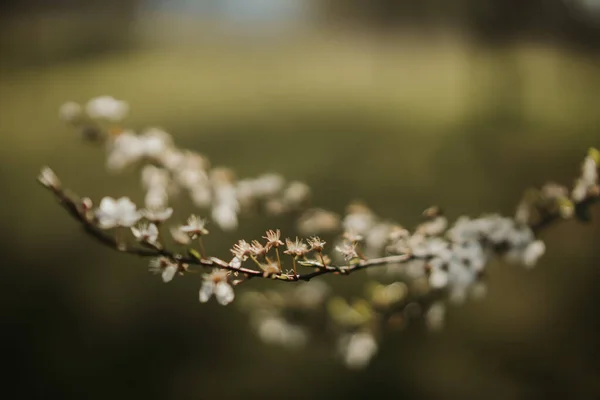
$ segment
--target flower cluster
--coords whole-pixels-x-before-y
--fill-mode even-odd
[[[254,240],[250,243],[244,240],[240,240],[231,248],[231,252],[236,260],[240,262],[244,262],[250,258],[263,272],[263,276],[266,277],[297,280],[299,276],[297,270],[297,263],[315,268],[326,268],[330,262],[329,257],[323,255],[323,250],[326,242],[316,236],[311,237],[305,241],[297,237],[294,241],[287,237],[284,243],[281,239],[281,234],[280,230],[268,230],[263,238],[265,243]],[[292,257],[293,270],[284,273],[282,259],[279,248],[285,246],[284,254]],[[318,259],[310,259],[306,256],[312,252],[317,253]]]
[[[127,197],[103,197],[96,208],[90,198],[79,198],[66,191],[57,175],[48,166],[42,169],[37,181],[55,195],[63,207],[100,243],[122,252],[150,258],[149,269],[166,283],[196,267],[208,268],[210,272],[201,275],[199,301],[204,303],[213,297],[223,306],[235,300],[234,286],[258,278],[297,283],[286,291],[246,292],[241,303],[248,312],[254,329],[265,342],[297,348],[321,337],[324,331],[334,333],[340,358],[350,368],[365,367],[378,352],[381,327],[405,327],[411,319],[423,317],[430,330],[439,330],[444,324],[446,298],[458,303],[485,294],[484,273],[491,259],[496,256],[531,269],[545,252],[546,246],[537,236],[539,231],[557,220],[575,218],[589,220],[589,207],[600,199],[598,176],[600,152],[591,148],[583,161],[580,174],[572,188],[551,182],[538,189],[529,189],[518,204],[514,217],[489,214],[474,218],[463,216],[451,224],[440,207],[430,207],[423,212],[423,221],[412,230],[382,218],[363,203],[350,203],[344,216],[319,208],[309,208],[310,189],[303,182],[287,181],[278,174],[269,173],[253,178],[237,179],[233,171],[226,168],[213,168],[205,155],[176,147],[172,136],[161,129],[153,128],[137,133],[117,125],[128,113],[128,103],[103,95],[82,105],[72,102],[64,104],[59,111],[61,118],[77,129],[85,139],[105,143],[109,171],[123,171],[134,165],[140,166],[144,194],[143,207],[139,207]],[[269,215],[298,214],[298,231],[303,237],[283,238],[279,229],[267,231],[261,240],[240,240],[231,247],[231,261],[211,256],[204,246],[204,239],[209,233],[207,220],[192,213],[184,224],[167,227],[171,237],[184,251],[170,250],[161,231],[173,214],[172,201],[180,192],[187,192],[195,206],[206,209],[211,223],[225,231],[237,228],[243,212],[264,211]],[[333,295],[326,285],[312,279],[325,274],[344,276],[364,269],[370,272],[364,295],[351,301]],[[334,244],[331,256],[326,251],[326,241],[315,235],[322,235]]]
[[[139,133],[113,125],[124,118],[129,108],[126,102],[107,96],[102,96],[90,100],[84,107],[74,102],[64,103],[60,110],[61,118],[79,130],[85,139],[105,142],[107,151],[107,169],[118,172],[140,163],[144,165],[141,174],[142,185],[146,192],[145,205],[150,217],[160,222],[170,216],[169,198],[185,190],[196,206],[211,209],[210,215],[213,222],[223,230],[234,230],[238,226],[240,213],[245,210],[251,210],[260,204],[272,215],[301,210],[308,204],[310,190],[306,184],[295,181],[287,183],[279,174],[268,173],[253,179],[236,180],[235,175],[229,168],[212,168],[208,159],[201,154],[176,147],[171,135],[159,128],[151,128]]]

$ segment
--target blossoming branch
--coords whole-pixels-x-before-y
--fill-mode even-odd
[[[432,327],[438,326],[443,315],[443,302],[433,300],[446,297],[459,302],[484,290],[483,275],[490,258],[499,256],[531,268],[545,252],[545,244],[536,237],[539,232],[556,221],[573,218],[587,220],[590,206],[600,198],[598,179],[599,151],[590,149],[582,164],[581,171],[572,188],[555,183],[527,191],[519,203],[513,218],[492,214],[476,218],[462,217],[450,225],[441,208],[432,206],[423,213],[423,222],[412,231],[395,222],[383,220],[364,204],[351,202],[344,217],[326,210],[309,207],[310,188],[302,182],[288,182],[278,174],[265,174],[255,178],[236,179],[235,172],[226,168],[212,168],[206,156],[176,147],[170,135],[156,127],[138,134],[117,125],[128,113],[128,103],[105,96],[90,100],[85,106],[71,102],[61,106],[60,116],[87,140],[106,145],[106,167],[112,171],[123,171],[134,165],[141,166],[141,179],[145,192],[144,205],[140,208],[127,197],[101,199],[97,206],[91,199],[74,195],[65,189],[57,175],[48,167],[43,168],[37,180],[55,195],[59,202],[83,227],[86,232],[101,243],[118,251],[150,258],[149,269],[167,282],[197,266],[213,270],[203,275],[199,293],[199,302],[207,302],[213,295],[219,304],[226,305],[235,299],[234,286],[255,278],[284,282],[308,281],[325,274],[342,276],[379,266],[383,274],[380,280],[393,280],[392,284],[369,283],[368,298],[353,304],[329,294],[324,284],[301,285],[278,300],[251,292],[243,303],[252,316],[260,336],[267,341],[296,346],[306,342],[307,330],[284,317],[291,311],[326,309],[331,323],[339,328],[338,343],[343,360],[348,366],[359,367],[365,365],[377,351],[378,324],[388,323],[399,314],[424,314]],[[186,192],[197,207],[210,211],[210,221],[224,231],[235,230],[244,214],[259,209],[272,216],[292,212],[300,214],[297,233],[285,235],[278,229],[269,230],[261,238],[241,239],[231,247],[231,257],[215,257],[205,246],[204,239],[209,233],[206,219],[193,213],[184,223],[166,226],[174,213],[169,201]],[[169,248],[164,239],[168,234],[180,250]],[[332,245],[320,238],[325,235],[334,237]]]

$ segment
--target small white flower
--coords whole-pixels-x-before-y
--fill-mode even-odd
[[[446,230],[448,225],[448,221],[446,217],[442,216],[437,216],[431,220],[423,223],[418,226],[416,232],[428,236],[436,236],[442,234]]]
[[[141,218],[141,214],[136,210],[136,206],[128,197],[123,197],[117,200],[111,197],[104,197],[101,201],[99,207],[96,211],[96,218],[97,216],[99,226],[103,229],[108,229],[119,226],[126,227],[131,227]]]
[[[362,234],[366,233],[376,224],[376,219],[374,215],[369,211],[361,211],[359,212],[354,212],[347,215],[342,222],[344,231],[350,231]]]
[[[187,224],[179,228],[181,232],[185,233],[194,238],[198,236],[203,236],[208,234],[210,232],[206,228],[206,220],[198,217],[198,216],[192,214],[188,219]]]
[[[82,109],[81,105],[75,102],[70,101],[61,105],[59,112],[59,116],[61,120],[71,123],[77,120],[81,117]]]
[[[589,188],[588,184],[583,180],[579,178],[576,182],[571,194],[571,196],[574,202],[579,203],[577,202],[582,202],[586,198],[588,194]]]
[[[230,267],[238,269],[242,266],[241,261],[238,257],[234,257],[230,262],[229,265]]]
[[[153,128],[141,134],[140,138],[143,144],[144,152],[147,156],[157,158],[169,148],[172,144],[172,140],[171,136],[167,133],[157,128]]]
[[[141,179],[143,187],[147,189],[155,188],[157,187],[164,188],[168,186],[170,178],[169,173],[166,169],[161,168],[151,165],[146,165],[142,170],[141,175]]]
[[[139,138],[134,132],[126,131],[116,136],[109,144],[107,162],[107,167],[111,170],[119,171],[133,163],[137,162],[140,158],[144,156],[144,150],[142,141]]]
[[[306,344],[308,337],[306,330],[298,325],[291,324],[281,317],[267,316],[258,320],[257,325],[257,331],[259,336],[265,343],[281,345],[290,348],[301,348]]]
[[[309,199],[310,195],[310,190],[309,186],[302,182],[296,181],[290,183],[283,193],[283,197],[284,203],[290,206],[294,207],[298,207]]]
[[[123,119],[127,115],[129,107],[126,102],[117,100],[110,96],[101,96],[89,100],[86,106],[86,112],[90,118],[97,119],[103,119],[115,122]]]
[[[168,193],[166,187],[153,187],[148,190],[144,199],[144,204],[147,209],[158,210],[164,210],[168,203]]]
[[[44,186],[48,188],[57,189],[61,187],[61,182],[58,177],[53,170],[46,166],[41,169],[40,173],[37,178],[40,183]]]
[[[171,281],[179,270],[179,265],[164,257],[160,257],[151,260],[149,264],[149,271],[156,274],[161,274],[162,281],[166,283]]]
[[[209,187],[205,185],[199,185],[191,189],[190,196],[194,204],[199,207],[207,207],[211,204],[212,198],[212,193]]]
[[[252,191],[254,196],[263,198],[275,196],[277,194],[281,191],[285,183],[284,178],[280,175],[271,173],[267,173],[260,176],[251,183]],[[237,182],[240,184],[241,182]]]
[[[218,205],[213,208],[211,213],[212,219],[219,227],[225,231],[231,231],[237,228],[238,224],[238,220],[237,213],[234,209],[227,205]]]
[[[173,209],[169,207],[167,208],[148,208],[141,210],[141,215],[149,221],[156,223],[161,223],[165,221],[171,217],[173,213]]]
[[[537,240],[530,243],[525,249],[523,253],[523,264],[528,267],[534,267],[538,260],[545,252],[546,248],[544,242],[540,240]]]
[[[373,336],[368,333],[359,332],[346,337],[342,337],[340,347],[344,362],[348,368],[357,369],[365,368],[372,358],[376,353],[378,348],[377,344]]]
[[[227,271],[215,270],[210,274],[205,274],[203,282],[199,292],[199,298],[200,302],[204,303],[208,301],[213,294],[220,305],[226,305],[232,302],[235,296],[232,286],[227,282]]]
[[[587,156],[584,160],[582,167],[582,172],[581,179],[585,182],[589,184],[590,186],[595,184],[598,180],[598,166],[595,161],[593,157]]]
[[[188,245],[191,241],[189,235],[181,231],[181,226],[177,227],[172,227],[170,228],[170,232],[172,237],[175,242],[181,245]]]
[[[438,268],[434,268],[430,274],[429,279],[430,286],[434,289],[439,289],[443,288],[447,286],[449,281],[448,273]]]
[[[157,241],[159,232],[157,226],[153,223],[140,223],[137,227],[133,226],[131,230],[134,236],[137,240],[141,242],[154,243]]]

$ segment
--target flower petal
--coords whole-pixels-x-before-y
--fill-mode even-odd
[[[214,290],[214,286],[215,286],[213,282],[208,280],[205,280],[202,285],[199,292],[199,300],[202,304],[208,301],[212,295]]]
[[[99,206],[99,210],[103,213],[108,214],[114,214],[117,209],[117,202],[111,197],[104,197],[101,201]]]
[[[228,282],[222,281],[223,282],[218,282],[215,286],[214,292],[217,302],[222,305],[226,305],[230,303],[234,300],[235,295],[232,287]]]
[[[163,269],[161,276],[162,276],[162,280],[166,283],[170,282],[174,277],[178,270],[178,266],[176,265],[170,265]]]

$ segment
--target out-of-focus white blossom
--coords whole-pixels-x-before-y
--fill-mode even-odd
[[[141,218],[141,214],[137,210],[136,206],[128,197],[122,197],[117,200],[111,197],[104,197],[101,201],[99,207],[96,211],[96,216],[99,226],[103,229],[110,229],[118,226],[127,227],[131,227]]]
[[[217,301],[221,305],[226,305],[232,302],[235,296],[232,286],[228,283],[227,276],[227,272],[222,270],[215,270],[210,274],[205,274],[203,282],[199,292],[199,298],[200,302],[205,303],[214,295]]]
[[[212,219],[219,227],[225,231],[231,231],[236,229],[238,225],[238,220],[237,213],[234,209],[227,205],[218,205],[213,208],[211,213]]]
[[[260,175],[256,180],[245,181],[250,184],[245,189],[250,189],[252,196],[256,198],[266,198],[274,196],[278,194],[283,189],[285,182],[284,178],[281,175],[272,173]],[[241,183],[242,181],[238,182]]]
[[[417,233],[429,236],[435,236],[439,235],[445,231],[448,225],[448,221],[446,217],[442,216],[438,216],[434,218],[421,224],[417,229]]]
[[[162,187],[151,187],[146,193],[144,200],[145,207],[148,209],[157,210],[164,210],[168,203],[168,193],[166,188]]]
[[[170,230],[171,235],[173,239],[177,244],[184,245],[188,245],[191,241],[191,239],[188,234],[184,232],[181,230],[181,226],[177,227],[171,227]]]
[[[107,168],[114,171],[119,171],[136,162],[145,155],[143,145],[138,136],[134,133],[129,131],[125,131],[116,136],[109,145],[109,150],[107,160]]]
[[[167,283],[171,281],[175,276],[179,270],[179,265],[175,263],[164,257],[159,257],[151,260],[149,264],[149,271],[156,274],[160,274],[163,282]]]
[[[157,158],[161,156],[167,149],[173,145],[172,139],[170,135],[166,132],[160,129],[156,128],[152,128],[143,133],[140,137],[142,144],[144,152],[148,157]]]
[[[127,115],[129,108],[128,104],[124,101],[117,100],[110,96],[99,96],[88,101],[85,107],[86,112],[91,119],[102,119],[115,122],[123,119]]]
[[[190,195],[193,202],[196,206],[201,207],[207,207],[211,204],[212,200],[212,192],[208,186],[200,185],[202,186],[196,186],[191,190]]]
[[[48,188],[57,189],[61,187],[61,181],[51,168],[46,166],[41,169],[40,173],[37,178],[39,183]]]
[[[298,230],[303,235],[309,235],[329,233],[339,230],[341,222],[338,214],[326,210],[315,208],[306,211],[298,220]]]
[[[282,318],[273,316],[268,316],[260,319],[256,324],[259,337],[266,343],[280,345],[290,348],[299,348],[304,347],[308,339],[308,335],[304,328],[291,324]]]
[[[438,289],[445,288],[448,284],[449,280],[448,273],[440,268],[434,268],[431,272],[429,278],[429,283],[433,289]]]
[[[335,247],[335,250],[341,254],[347,262],[348,262],[359,257],[356,249],[357,245],[356,243],[353,243],[345,241],[340,245]]]
[[[205,171],[197,168],[183,167],[177,170],[177,175],[176,177],[181,186],[189,190],[193,190],[200,186],[206,186],[209,184],[208,177]]]
[[[365,237],[365,244],[368,256],[377,256],[383,249],[388,242],[389,235],[393,227],[391,224],[385,223],[379,223],[369,230]]]
[[[295,181],[290,183],[283,193],[283,200],[285,204],[293,208],[298,207],[304,203],[309,199],[310,195],[310,188],[304,182]]]
[[[142,170],[141,175],[141,179],[143,187],[147,189],[155,188],[157,187],[162,188],[166,188],[168,185],[170,180],[169,173],[166,169],[160,168],[153,165],[146,165]]]
[[[583,161],[581,169],[581,176],[576,181],[575,185],[571,194],[572,198],[575,202],[581,202],[586,199],[592,189],[596,188],[598,184],[598,164],[600,157],[600,153],[595,149],[590,149],[588,155]]]
[[[173,209],[169,207],[148,207],[141,210],[141,215],[149,221],[157,224],[162,223],[169,219],[173,213]]]
[[[137,241],[151,243],[156,243],[158,237],[159,231],[157,227],[154,223],[140,223],[137,227],[132,225],[131,230]]]
[[[369,333],[359,332],[342,337],[339,344],[340,351],[345,365],[352,369],[358,369],[366,367],[372,358],[376,353],[378,349],[378,345],[373,336]]]
[[[345,231],[350,231],[365,235],[374,225],[377,221],[375,215],[366,207],[362,205],[358,204],[354,204],[349,207],[349,212],[343,220],[342,224]]]
[[[582,166],[582,170],[581,179],[585,182],[591,185],[595,184],[598,180],[598,166],[596,162],[593,157],[587,156],[584,160]]]
[[[206,228],[207,221],[197,216],[192,214],[187,220],[187,224],[180,227],[179,229],[183,232],[189,235],[193,238],[199,236],[203,236],[208,234],[209,232]]]
[[[579,178],[576,182],[571,194],[572,198],[575,202],[582,202],[587,197],[589,189],[589,185],[583,180]]]
[[[237,269],[241,267],[242,264],[240,259],[237,257],[233,257],[229,264],[230,267],[235,268]]]
[[[59,109],[59,116],[61,120],[71,123],[75,122],[81,118],[82,112],[82,108],[80,104],[72,101],[70,101],[61,105]]]
[[[523,264],[528,267],[534,267],[540,257],[545,253],[546,247],[544,242],[540,240],[536,240],[527,245],[524,250],[523,255]]]
[[[436,302],[430,306],[425,315],[425,321],[428,329],[432,331],[438,331],[443,328],[446,310],[446,305],[442,302]]]

